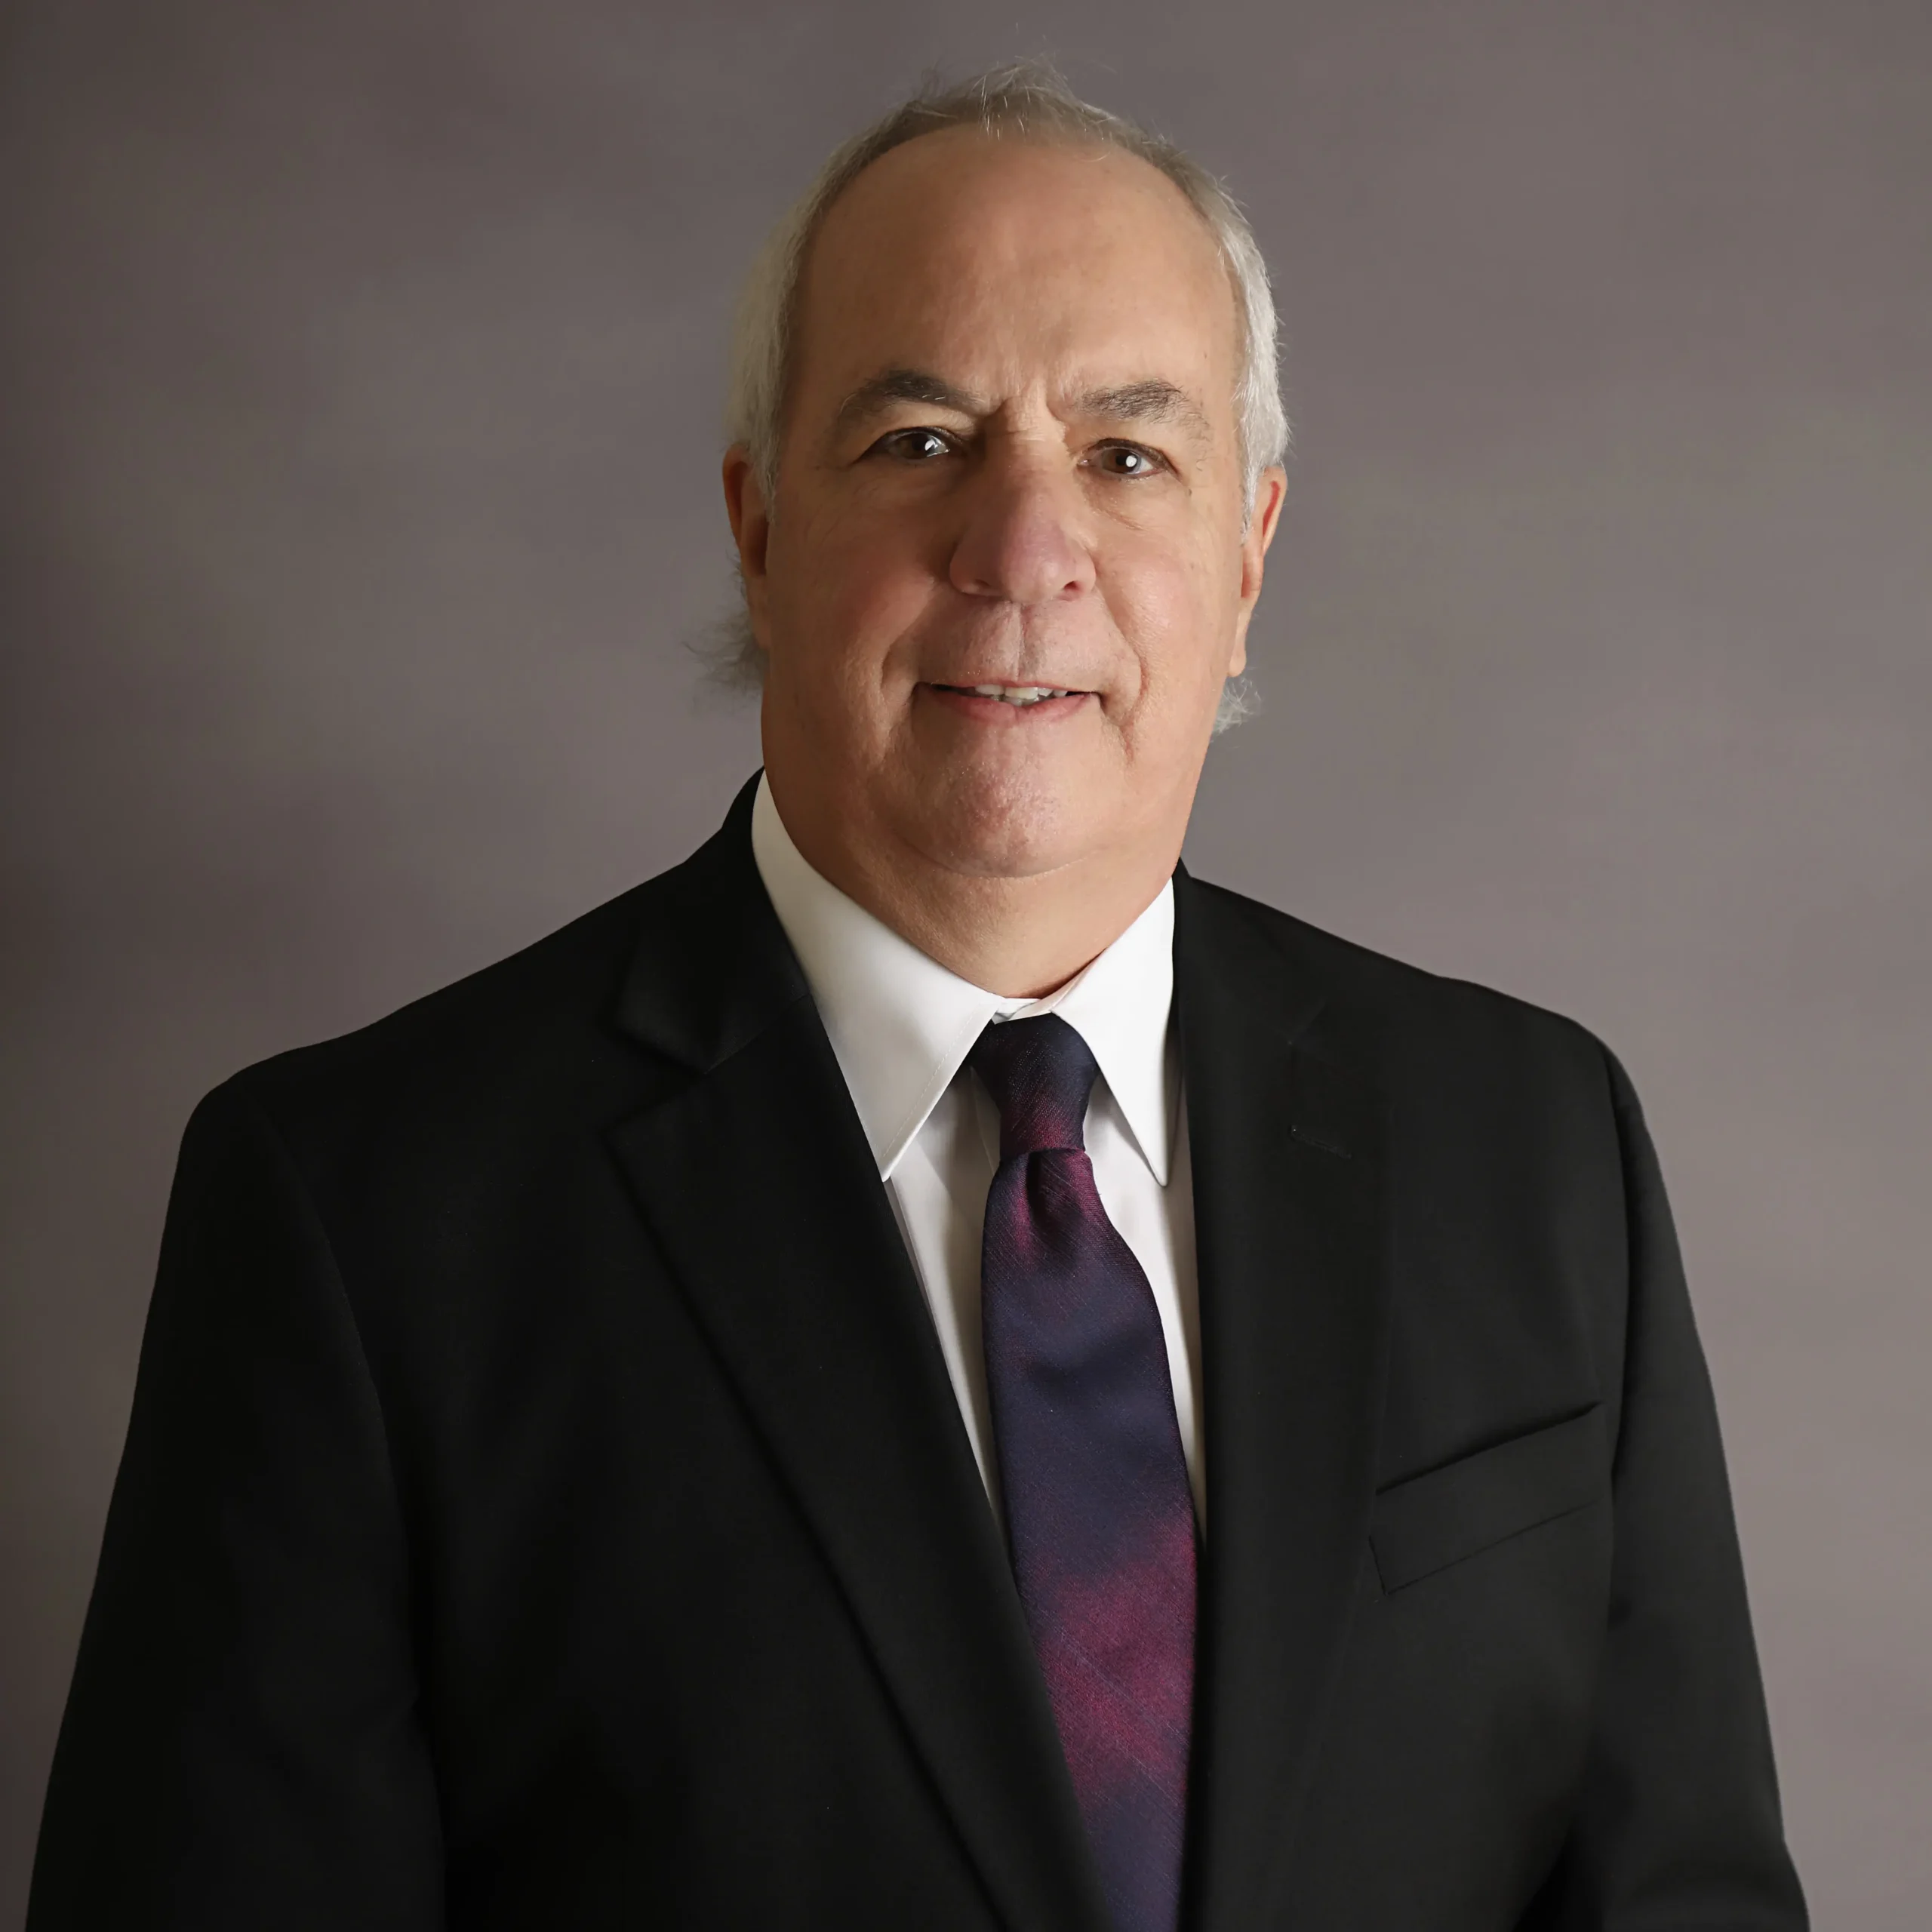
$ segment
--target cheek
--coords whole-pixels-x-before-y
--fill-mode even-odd
[[[1218,688],[1224,675],[1239,580],[1235,566],[1222,567],[1200,550],[1189,546],[1162,554],[1140,553],[1116,559],[1103,580],[1115,623],[1140,667],[1143,693],[1164,709],[1171,703],[1184,703],[1207,685]]]
[[[823,673],[836,665],[845,678],[872,681],[896,641],[915,624],[933,595],[932,577],[911,534],[866,518],[833,514],[795,518],[780,534],[774,526],[770,568],[771,598],[778,642]]]

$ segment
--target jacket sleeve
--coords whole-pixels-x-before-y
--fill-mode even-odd
[[[1623,1383],[1613,1467],[1614,1551],[1604,1658],[1594,1737],[1571,1836],[1521,1932],[1803,1932],[1807,1912],[1783,1835],[1772,1752],[1712,1389],[1692,1318],[1679,1251],[1657,1161],[1635,1093],[1621,1066],[1607,1055],[1627,1202],[1629,1285]]]
[[[378,1396],[326,1238],[280,1137],[243,1088],[230,1082],[199,1106],[183,1140],[142,1350],[133,1411],[47,1797],[29,1906],[29,1932],[179,1927],[416,1932],[441,1924],[441,1862],[436,1792],[417,1705],[403,1526]]]

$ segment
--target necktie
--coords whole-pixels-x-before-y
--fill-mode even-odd
[[[1195,1527],[1161,1326],[1145,1273],[1103,1210],[1084,1144],[1084,1121],[1097,1065],[1080,1033],[1056,1015],[989,1025],[970,1057],[1001,1116],[1001,1161],[987,1198],[982,1263],[983,1321],[988,1386],[1016,1580],[1081,1809],[1118,1932],[1173,1932],[1178,1912],[1192,1706],[1196,1580]]]

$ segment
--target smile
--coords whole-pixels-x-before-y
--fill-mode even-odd
[[[1070,689],[1037,685],[990,683],[968,685],[938,685],[937,689],[995,700],[1018,707],[1029,706],[1049,700],[1086,694]]]

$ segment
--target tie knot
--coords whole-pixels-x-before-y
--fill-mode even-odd
[[[1081,1034],[1056,1014],[988,1024],[968,1057],[999,1109],[1002,1161],[1047,1149],[1084,1150],[1084,1120],[1098,1066]]]

